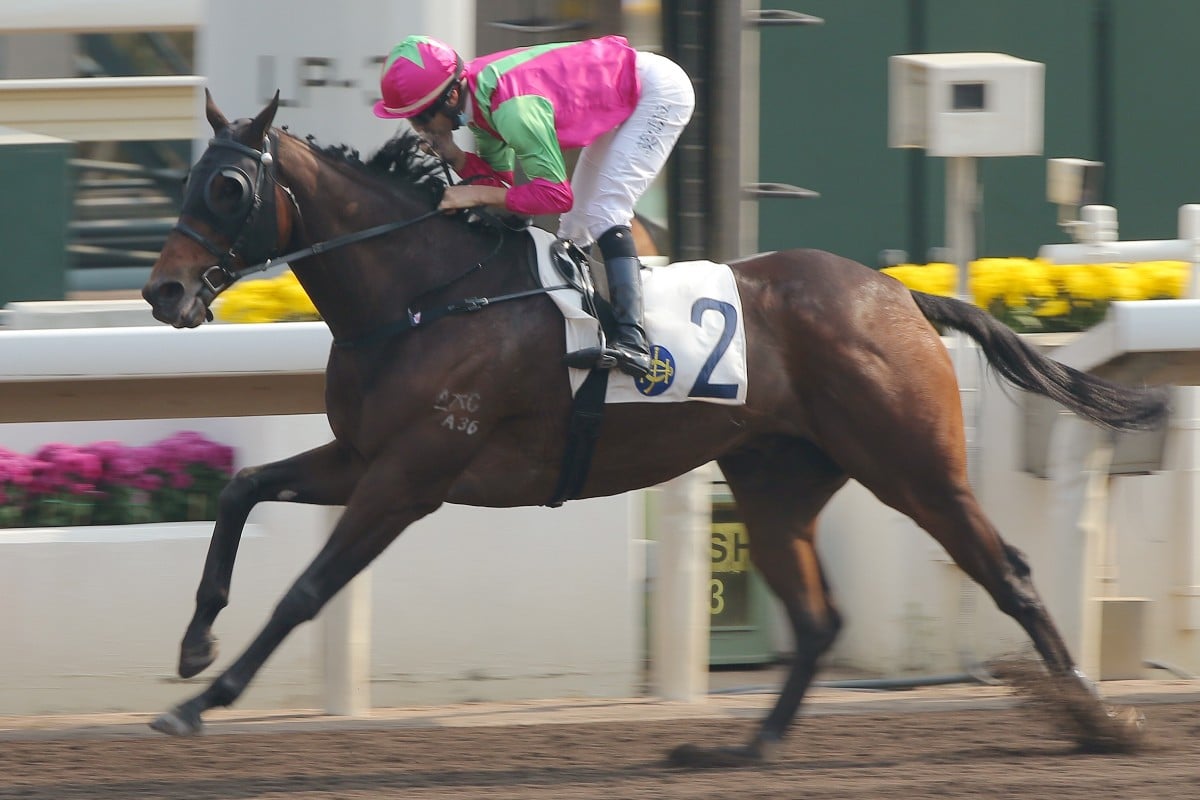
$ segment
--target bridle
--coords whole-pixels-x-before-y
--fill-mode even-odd
[[[278,253],[278,223],[276,213],[276,187],[282,189],[299,211],[295,198],[290,189],[279,182],[273,168],[275,143],[269,134],[264,137],[262,150],[245,145],[229,136],[216,136],[210,139],[207,155],[220,150],[232,151],[232,158],[213,167],[204,185],[198,188],[201,203],[197,203],[194,196],[197,189],[193,188],[185,198],[183,210],[205,220],[231,243],[224,249],[183,220],[182,214],[173,229],[198,243],[217,259],[217,263],[206,269],[201,277],[203,299],[206,305],[229,285],[247,274],[267,268]],[[215,204],[213,194],[219,189],[218,180],[232,181],[239,193],[232,203]],[[243,263],[262,259],[267,265],[238,268],[233,265],[240,259]]]
[[[240,158],[214,167],[201,190],[202,203],[185,197],[184,212],[191,206],[193,216],[207,217],[210,224],[231,242],[225,250],[183,220],[182,214],[173,229],[198,243],[217,259],[217,263],[205,269],[200,278],[202,285],[199,293],[206,306],[219,294],[234,283],[248,275],[264,271],[279,263],[285,263],[386,234],[438,215],[437,208],[413,218],[383,224],[314,244],[280,256],[279,250],[275,187],[282,189],[300,216],[300,207],[291,189],[277,179],[274,152],[277,140],[268,134],[264,138],[262,150],[257,150],[233,139],[217,136],[209,140],[209,154],[215,149],[233,150]],[[217,178],[232,180],[239,189],[239,196],[229,209],[217,207],[211,198]],[[244,263],[251,262],[249,266],[234,266],[239,259]]]
[[[206,306],[221,292],[245,276],[266,270],[278,263],[287,263],[406,228],[442,214],[437,207],[411,218],[386,223],[326,240],[283,255],[278,254],[278,223],[276,215],[276,187],[284,192],[300,215],[300,207],[292,190],[279,181],[274,171],[276,139],[267,134],[261,151],[219,135],[210,140],[208,150],[197,167],[216,149],[232,150],[239,158],[212,167],[201,193],[201,202],[196,201],[193,189],[185,199],[183,210],[193,216],[203,218],[232,243],[224,250],[205,235],[183,221],[183,213],[173,229],[202,245],[218,262],[202,272],[199,294]],[[381,326],[361,336],[333,342],[337,347],[352,348],[372,344],[452,314],[475,311],[495,303],[519,299],[571,287],[563,284],[509,293],[494,297],[472,297],[423,311],[410,307],[404,319]],[[481,269],[498,254],[506,238],[507,225],[492,223],[498,235],[495,248],[471,267],[445,281],[420,293],[416,300],[442,291]],[[238,198],[226,208],[213,203],[212,192],[217,178],[232,180],[239,190]],[[236,267],[237,260],[256,261],[248,266]],[[485,219],[491,216],[482,209],[473,209]]]

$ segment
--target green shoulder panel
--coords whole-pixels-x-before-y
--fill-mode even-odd
[[[558,140],[553,108],[546,98],[529,95],[514,97],[505,101],[495,111],[493,116],[496,130],[513,150],[527,178],[541,178],[557,183],[567,183],[565,160]]]

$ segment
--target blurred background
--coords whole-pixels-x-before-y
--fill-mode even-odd
[[[210,134],[202,108],[206,86],[229,119],[254,115],[280,90],[279,126],[369,154],[399,130],[371,113],[382,57],[402,36],[419,32],[442,38],[469,57],[511,47],[619,33],[684,65],[697,90],[697,110],[664,175],[637,209],[660,252],[673,260],[727,260],[769,249],[824,248],[877,268],[948,261],[948,159],[889,145],[889,58],[903,53],[996,52],[1045,65],[1042,153],[980,159],[969,203],[970,257],[1032,260],[1045,245],[1072,241],[1047,193],[1047,157],[1101,162],[1085,200],[1119,207],[1122,240],[1171,240],[1189,254],[1170,256],[1186,277],[1197,236],[1176,238],[1180,206],[1199,200],[1200,159],[1193,141],[1200,111],[1191,61],[1200,3],[1185,0],[395,0],[5,0],[0,11],[0,306],[10,365],[0,447],[32,453],[47,443],[110,440],[145,448],[184,428],[234,447],[234,468],[280,458],[329,438],[319,403],[326,342],[301,331],[259,341],[261,376],[225,375],[204,330],[115,334],[89,365],[79,339],[19,338],[19,327],[154,326],[138,294],[178,213],[182,178]],[[380,560],[330,627],[296,632],[255,685],[249,706],[361,708],[369,691],[378,704],[568,695],[625,696],[644,689],[655,565],[655,494],[641,493],[570,504],[561,511],[445,509],[417,526]],[[1034,560],[1070,639],[1107,677],[1141,675],[1151,655],[1200,671],[1199,421],[1188,404],[1168,433],[1119,446],[1098,490],[1081,469],[1091,433],[1054,440],[1048,410],[1030,410],[1022,396],[984,383],[967,370],[973,477],[989,515]],[[171,668],[212,523],[193,520],[85,531],[57,525],[0,532],[0,639],[12,645],[0,662],[0,713],[151,708],[179,699]],[[841,674],[901,681],[917,676],[966,679],[982,658],[1020,646],[1023,639],[924,534],[853,485],[836,498],[822,524],[822,552],[850,622],[828,661]],[[705,667],[775,665],[791,647],[778,610],[747,563],[744,528],[718,474],[704,476],[709,528]],[[328,531],[329,516],[265,506],[253,512],[233,604],[222,618],[225,660],[236,654]],[[307,358],[286,388],[273,383],[278,352]],[[1097,596],[1127,600],[1102,619],[1086,611]],[[52,313],[35,305],[64,300],[109,302]],[[1192,347],[1192,329],[1181,323],[1166,334],[1176,348]],[[149,354],[168,364],[148,379],[131,380]],[[1113,296],[1087,298],[1093,325]],[[1081,519],[1096,510],[1110,522],[1084,530]],[[1060,338],[1037,340],[1049,353],[1072,344]],[[248,398],[235,413],[222,411],[239,394]],[[1167,296],[1185,295],[1185,276]]]
[[[202,75],[229,116],[250,115],[279,87],[291,129],[371,152],[393,131],[369,114],[379,60],[394,41],[414,29],[440,35],[470,54],[541,42],[622,33],[638,47],[664,52],[685,66],[698,88],[699,106],[665,180],[639,209],[673,259],[733,257],[762,250],[804,246],[831,250],[876,267],[897,261],[897,250],[918,264],[944,242],[944,163],[916,151],[888,149],[887,58],[902,53],[973,51],[1002,52],[1046,64],[1045,157],[1081,157],[1105,163],[1099,202],[1120,207],[1125,238],[1162,238],[1172,233],[1174,209],[1189,200],[1198,157],[1190,139],[1200,113],[1189,75],[1189,33],[1200,23],[1200,5],[1178,0],[782,0],[776,3],[625,0],[454,0],[438,3],[357,0],[336,4],[265,2],[250,6],[224,0],[91,3],[80,0],[14,0],[0,12],[0,80]],[[152,139],[155,126],[133,117],[71,131],[59,108],[41,119],[10,89],[0,105],[0,123],[32,132],[72,134],[65,171],[6,182],[0,301],[50,299],[72,292],[139,288],[172,219],[193,143],[179,138]],[[1044,197],[1045,167],[1042,157],[984,161],[977,242],[979,256],[1032,256],[1042,243],[1065,240]],[[27,154],[3,165],[6,175],[31,177]],[[13,234],[31,224],[42,226],[35,245]],[[22,247],[43,264],[33,273]],[[55,254],[65,238],[65,260]]]

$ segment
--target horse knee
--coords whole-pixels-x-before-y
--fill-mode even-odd
[[[252,506],[258,500],[259,484],[258,476],[260,471],[258,467],[245,467],[238,471],[235,475],[221,490],[218,496],[218,506],[222,509],[246,507]]]
[[[277,606],[274,613],[275,619],[292,626],[309,621],[314,618],[326,601],[317,588],[307,581],[301,580],[294,584],[286,593]]]

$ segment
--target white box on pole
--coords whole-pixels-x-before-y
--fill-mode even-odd
[[[889,58],[889,147],[925,148],[930,156],[975,157],[1041,155],[1043,143],[1044,64],[997,53],[900,54]]]

